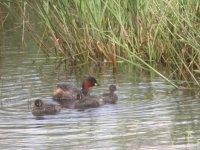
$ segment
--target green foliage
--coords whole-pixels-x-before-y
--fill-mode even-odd
[[[55,56],[62,61],[67,61],[73,64],[83,64],[92,61],[96,63],[99,61],[111,61],[115,66],[118,61],[123,61],[155,72],[176,87],[169,79],[182,79],[186,81],[192,80],[199,86],[196,74],[199,74],[200,66],[200,4],[199,0],[192,0],[188,1],[182,0],[153,0],[149,1],[133,0],[84,0],[61,0],[57,1],[53,0],[24,1],[20,3],[26,2],[28,7],[32,10],[39,16],[44,32],[38,32],[34,30],[35,27],[29,22],[25,23],[30,32],[41,47],[48,56]],[[168,79],[157,70],[160,65],[165,66],[168,70]],[[24,9],[21,9],[23,14]]]

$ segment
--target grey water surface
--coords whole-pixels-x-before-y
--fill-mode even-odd
[[[111,67],[104,66],[97,71],[97,67],[93,68],[89,66],[84,69],[74,69],[66,71],[63,69],[57,69],[54,61],[46,60],[43,54],[35,46],[29,46],[26,48],[22,48],[19,41],[10,35],[4,35],[1,40],[0,51],[0,145],[1,149],[57,149],[80,150],[182,150],[200,150],[200,100],[199,93],[195,91],[183,90],[177,90],[160,78],[152,73],[147,73],[139,71],[133,67],[123,64],[119,65],[118,72],[114,73]],[[51,97],[56,83],[61,82],[67,82],[79,87],[81,86],[81,81],[86,75],[91,75],[95,76],[101,85],[93,88],[91,94],[97,95],[107,91],[110,84],[117,84],[119,90],[115,93],[120,97],[116,105],[105,105],[101,107],[80,111],[73,109],[63,109],[58,115],[46,116],[42,119],[35,118],[31,113],[31,105],[34,99],[41,98],[47,101],[52,101]]]

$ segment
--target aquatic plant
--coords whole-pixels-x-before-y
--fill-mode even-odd
[[[200,4],[199,0],[192,0],[188,1],[178,0],[154,0],[150,1],[130,0],[95,0],[97,1],[89,0],[85,1],[81,0],[76,0],[72,1],[66,0],[52,1],[54,0],[36,1],[25,1],[17,1],[22,3],[21,12],[27,21],[28,20],[24,5],[32,10],[41,19],[39,23],[40,29],[38,33],[38,26],[30,20],[25,23],[28,30],[40,47],[48,57],[54,58],[62,62],[70,62],[72,65],[83,64],[91,62],[97,63],[103,61],[108,61],[113,63],[114,67],[117,67],[117,62],[122,61],[147,70],[153,71],[176,87],[177,87],[172,81],[172,79],[180,79],[185,81],[189,87],[191,81],[197,85],[200,86],[197,76],[200,72],[200,22]],[[162,74],[163,67],[167,69],[167,74]]]

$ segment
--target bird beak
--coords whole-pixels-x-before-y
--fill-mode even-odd
[[[95,83],[95,86],[100,86],[100,84],[99,83]]]

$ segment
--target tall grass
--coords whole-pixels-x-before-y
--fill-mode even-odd
[[[60,1],[48,0],[29,1],[24,0],[29,8],[36,13],[41,20],[40,24],[44,32],[36,32],[32,22],[27,22],[26,25],[30,32],[46,54],[50,57],[55,57],[61,61],[65,62],[69,62],[74,65],[79,65],[90,62],[97,63],[101,61],[107,61],[112,62],[115,67],[117,67],[117,62],[122,61],[132,64],[145,69],[153,71],[176,87],[178,87],[169,79],[180,79],[185,81],[189,84],[189,80],[200,86],[197,76],[200,72],[200,4],[199,0],[192,0],[188,1],[182,0],[153,0],[149,1],[133,0],[86,0],[76,0],[72,1],[66,0],[58,0]],[[168,73],[162,74],[162,70],[159,70],[160,65],[168,69]],[[22,12],[24,13],[25,8],[23,6]]]

